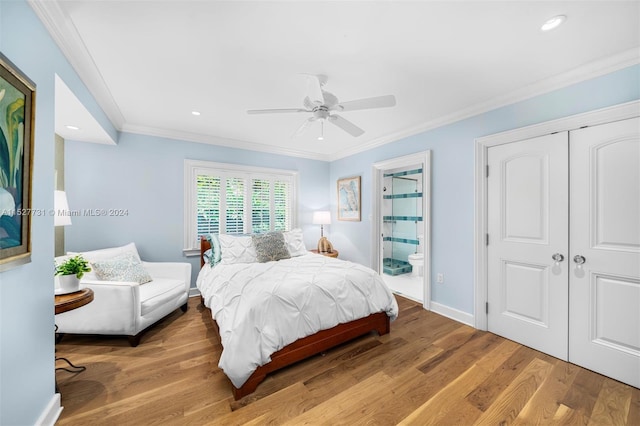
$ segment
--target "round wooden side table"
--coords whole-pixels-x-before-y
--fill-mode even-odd
[[[92,289],[88,288],[84,288],[76,292],[60,295],[55,295],[55,314],[59,314],[65,312],[78,308],[87,304],[94,300],[94,293]]]

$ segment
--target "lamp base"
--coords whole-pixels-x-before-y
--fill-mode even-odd
[[[333,247],[326,237],[321,237],[319,241],[318,242],[317,249],[319,253],[329,253],[333,252]]]

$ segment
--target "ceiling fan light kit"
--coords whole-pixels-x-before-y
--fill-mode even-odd
[[[557,15],[547,20],[541,27],[541,31],[548,31],[552,30],[556,28],[566,21],[567,18],[566,15]]]
[[[341,103],[335,95],[323,89],[327,82],[327,75],[310,75],[306,74],[308,81],[308,94],[303,100],[304,108],[289,108],[248,110],[248,114],[287,113],[296,113],[303,112],[312,114],[296,131],[293,136],[299,136],[315,121],[321,121],[321,133],[317,140],[324,140],[324,122],[327,121],[353,136],[357,137],[363,134],[364,130],[335,112],[342,112],[376,108],[382,108],[396,106],[395,95],[389,95],[360,99]]]

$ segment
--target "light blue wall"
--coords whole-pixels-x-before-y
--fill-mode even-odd
[[[210,145],[127,133],[121,133],[118,146],[112,146],[70,141],[65,142],[65,188],[71,210],[96,209],[126,209],[129,215],[122,217],[72,217],[73,224],[65,228],[66,251],[80,251],[122,245],[134,241],[142,258],[151,261],[188,261],[192,263],[193,286],[199,267],[199,257],[183,257],[184,159],[193,159],[299,171],[299,183],[298,224],[304,231],[307,247],[314,248],[320,235],[319,227],[311,225],[312,211],[328,207],[329,163],[325,162]]]
[[[630,101],[640,99],[640,66],[636,65],[604,76],[580,83],[413,136],[358,154],[331,163],[329,186],[333,188],[339,178],[362,175],[362,222],[334,222],[331,226],[330,239],[342,257],[367,265],[371,264],[372,210],[372,163],[426,150],[432,150],[432,242],[431,246],[432,294],[433,301],[470,314],[474,311],[473,269],[474,213],[474,139],[480,137]],[[435,284],[435,273],[445,273],[445,284]],[[332,194],[331,209],[336,212],[335,190]]]
[[[68,248],[83,249],[137,241],[143,256],[153,260],[180,260],[182,243],[182,159],[189,158],[300,170],[300,224],[309,224],[312,210],[329,208],[336,212],[335,185],[339,177],[362,175],[363,222],[334,222],[329,228],[329,237],[343,258],[370,264],[371,210],[371,164],[379,161],[428,149],[433,151],[432,271],[445,273],[446,285],[434,285],[432,300],[465,312],[473,313],[473,140],[478,137],[633,100],[640,99],[639,65],[617,72],[398,141],[351,157],[328,163],[128,134],[122,134],[119,146],[103,146],[73,142],[67,143],[66,182],[72,209],[95,207],[130,207],[130,216],[123,218],[76,218],[67,233]],[[34,217],[32,225],[32,263],[0,274],[0,425],[32,425],[54,397],[54,369],[52,260],[54,252],[53,217]],[[54,73],[59,75],[113,138],[117,133],[56,46],[25,0],[0,1],[0,50],[37,84],[36,131],[32,196],[34,208],[50,210],[53,206],[54,170]],[[307,226],[308,246],[315,246],[317,227]]]
[[[53,216],[33,216],[32,225],[32,262],[0,274],[0,425],[33,425],[54,397],[55,390],[54,373],[53,259],[54,251]],[[97,118],[104,116],[27,3],[21,0],[13,1],[0,1],[0,51],[36,84],[35,137],[33,172],[32,206],[36,209],[45,211],[53,207],[54,167],[54,74],[59,74]],[[115,135],[115,129],[107,123],[105,130]]]

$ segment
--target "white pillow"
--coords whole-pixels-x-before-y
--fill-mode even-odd
[[[297,228],[290,231],[286,231],[283,233],[287,247],[291,256],[294,257],[306,254],[307,250],[304,244],[302,229]]]
[[[221,264],[248,263],[253,263],[257,262],[257,255],[252,240],[252,236],[236,236],[224,234],[220,234],[219,238],[221,253]]]
[[[131,253],[139,260],[141,260],[134,242],[132,242],[123,246],[96,250],[83,252],[67,252],[67,255],[72,255],[74,256],[80,254],[91,263],[97,261],[107,260],[126,253]],[[100,280],[93,270],[84,274],[83,279],[92,280]]]

